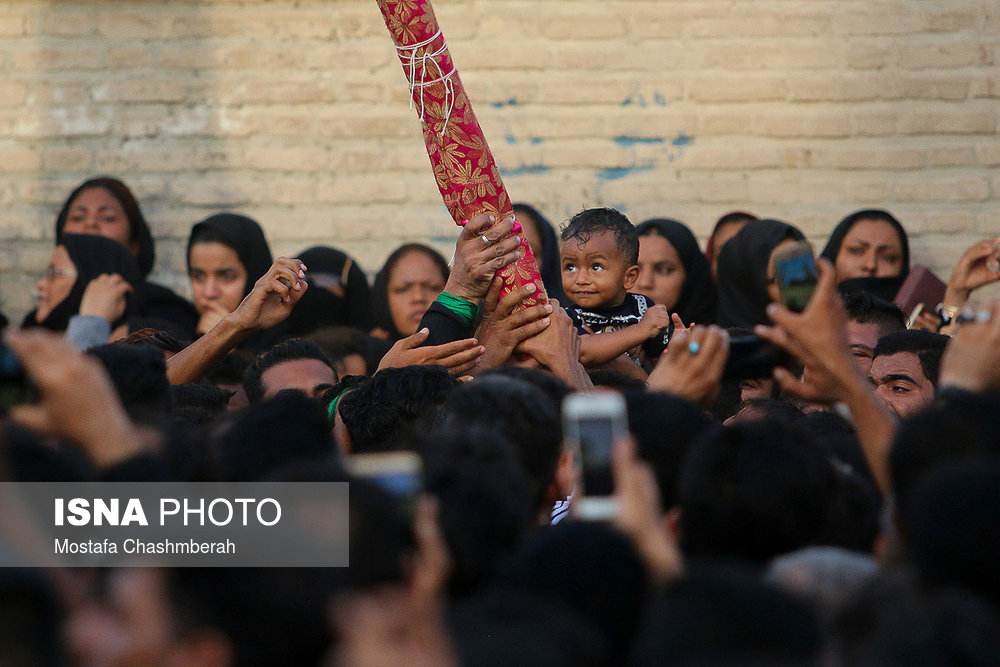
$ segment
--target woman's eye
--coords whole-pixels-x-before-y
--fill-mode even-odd
[[[859,256],[864,254],[864,248],[859,246],[857,247],[851,247],[847,248],[847,252],[850,254]]]

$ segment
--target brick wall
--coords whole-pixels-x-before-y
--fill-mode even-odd
[[[717,216],[737,207],[792,221],[820,243],[843,214],[862,207],[888,207],[912,230],[915,260],[931,264],[946,278],[963,247],[988,233],[1000,233],[1000,141],[997,130],[1000,89],[1000,5],[994,0],[661,0],[437,0],[435,8],[514,200],[529,201],[558,222],[584,206],[608,205],[622,208],[634,221],[665,215],[685,220],[703,238]],[[185,291],[182,245],[192,223],[217,210],[235,209],[261,220],[276,253],[287,254],[319,242],[343,247],[373,272],[396,244],[425,239],[446,252],[456,232],[437,195],[398,63],[374,0],[107,2],[18,0],[0,4],[0,294],[4,312],[18,317],[29,309],[32,286],[50,253],[54,214],[75,183],[98,173],[119,175],[135,189],[159,242],[156,278]]]

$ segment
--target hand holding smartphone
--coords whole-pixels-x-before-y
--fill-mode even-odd
[[[774,258],[775,276],[779,289],[782,303],[790,310],[796,312],[801,312],[805,309],[818,281],[819,276],[811,244],[806,241],[802,241],[776,252]]]
[[[575,491],[572,503],[572,511],[580,520],[605,521],[613,519],[617,513],[617,503],[614,497],[614,479],[612,467],[612,454],[614,443],[628,433],[628,423],[625,399],[618,392],[573,393],[564,400],[562,412],[563,416],[564,437],[573,449],[574,459],[579,469],[582,488]]]

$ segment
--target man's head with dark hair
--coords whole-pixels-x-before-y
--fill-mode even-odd
[[[495,586],[506,591],[531,591],[562,602],[587,618],[596,632],[600,633],[613,656],[608,664],[625,664],[647,591],[647,571],[632,542],[617,530],[603,523],[566,520],[555,526],[535,531],[501,567],[494,581]]]
[[[5,567],[0,570],[0,654],[5,665],[61,665],[70,662],[64,647],[65,628],[62,624],[62,610],[58,593],[49,571],[41,568],[27,568]]]
[[[244,386],[251,405],[272,397],[280,391],[288,389],[297,389],[312,397],[318,396],[337,383],[337,373],[329,359],[315,343],[301,339],[290,339],[274,346],[256,357],[247,369],[244,378]]]
[[[1000,394],[964,394],[954,397],[943,397],[933,405],[901,423],[890,452],[890,471],[898,516],[902,523],[907,523],[906,513],[909,507],[909,497],[918,483],[936,468],[949,463],[989,455],[1000,455]]]
[[[150,345],[129,345],[121,343],[112,343],[88,349],[87,354],[97,358],[108,373],[117,391],[120,400],[132,419],[145,424],[158,424],[171,410],[171,393],[164,359],[160,350]]]
[[[260,479],[276,467],[298,459],[334,455],[335,448],[325,409],[320,403],[295,391],[283,391],[240,415],[220,433],[214,446],[215,458],[222,481],[252,481]]]
[[[614,307],[623,304],[628,290],[635,285],[639,275],[638,259],[639,243],[636,230],[627,217],[613,208],[586,209],[577,214],[563,227],[561,235],[560,262],[563,288],[569,300],[578,306],[586,309]]]
[[[334,365],[339,377],[350,375],[369,375],[366,359],[369,335],[357,329],[343,326],[321,328],[310,333],[304,338],[319,346]]]
[[[812,444],[807,433],[783,421],[766,420],[752,423],[737,423],[710,431],[695,443],[682,468],[678,496],[681,512],[681,547],[689,557],[727,557],[762,563],[774,557],[811,544],[818,538],[824,528],[835,485],[834,474],[830,464],[819,448]]]
[[[879,339],[889,334],[906,330],[906,316],[896,304],[881,299],[865,291],[859,291],[843,295],[844,306],[848,317],[847,332],[853,358],[864,375],[868,374],[874,354],[874,350]]]
[[[997,567],[996,542],[1000,527],[1000,456],[995,455],[960,461],[941,467],[921,481],[907,498],[901,526],[911,560],[915,565],[923,583],[933,588],[957,586],[988,599],[995,605],[1000,604],[1000,571]]]
[[[879,593],[864,592],[853,609],[848,609],[848,622],[840,621],[837,628],[838,635],[833,643],[837,651],[828,664],[851,665],[905,665],[909,667],[935,667],[939,665],[961,665],[965,667],[992,667],[1000,663],[1000,621],[995,608],[981,598],[956,589],[929,593],[911,591],[900,596],[885,595],[893,591],[880,591],[880,597],[872,598]]]
[[[514,448],[516,456],[532,483],[532,492],[538,510],[549,508],[556,499],[553,486],[562,451],[562,432],[559,407],[540,389],[523,381],[497,375],[487,376],[457,388],[446,400],[439,415],[439,424],[446,428],[479,427],[501,433]]]
[[[424,483],[426,491],[439,500],[438,516],[453,564],[449,585],[452,592],[466,594],[486,583],[498,562],[518,545],[535,524],[536,505],[531,484],[519,463],[512,443],[494,429],[458,425],[438,428],[426,435],[418,445],[424,462]]]
[[[162,351],[166,359],[181,351],[186,347],[186,343],[181,340],[171,333],[165,330],[150,328],[144,328],[133,332],[119,342],[126,344],[149,344]]]
[[[586,371],[592,382],[595,387],[602,387],[621,392],[643,392],[646,388],[645,382],[633,376],[626,374],[619,370],[612,368],[597,368]]]
[[[694,405],[680,398],[659,392],[626,393],[629,428],[636,440],[638,455],[652,467],[658,486],[662,511],[666,512],[677,504],[677,486],[682,464],[692,445],[701,435],[714,426],[713,420],[702,412]]]
[[[937,385],[941,360],[946,346],[950,339],[946,336],[918,330],[906,330],[883,336],[876,345],[869,375],[875,386],[877,395],[901,418],[908,417],[933,403],[935,389]]]
[[[253,361],[253,357],[247,352],[240,350],[233,350],[213,365],[204,376],[204,381],[221,389],[227,390],[233,393],[229,402],[229,409],[239,409],[247,406],[248,402],[243,382],[246,370]]]
[[[93,465],[79,449],[68,447],[53,447],[45,437],[13,422],[8,421],[0,426],[0,440],[3,444],[3,453],[4,479],[17,482],[77,482],[96,481],[97,477]]]
[[[447,397],[460,384],[443,366],[419,365],[382,370],[345,395],[339,401],[337,409],[348,435],[350,451],[355,454],[391,451],[400,448],[404,438],[418,423],[430,422]]]
[[[661,665],[667,655],[671,665],[813,665],[818,663],[821,646],[821,636],[818,617],[807,604],[762,581],[753,573],[733,568],[695,567],[681,580],[666,587],[656,595],[649,608],[635,645],[634,665]]]
[[[482,378],[497,375],[527,382],[544,391],[557,406],[561,406],[563,399],[574,391],[566,382],[548,371],[533,368],[506,365],[491,369],[478,376]]]
[[[329,601],[341,588],[342,572],[335,568],[229,568],[184,567],[172,568],[137,567],[107,569],[105,588],[113,593],[107,599],[83,606],[76,623],[87,632],[70,632],[74,660],[88,664],[139,664],[232,665],[319,664],[332,645],[327,612]],[[104,622],[94,623],[95,610]]]
[[[724,422],[728,424],[736,422],[755,422],[770,419],[783,421],[787,423],[795,422],[803,416],[802,410],[791,401],[777,398],[751,398],[743,401],[738,413]]]
[[[477,596],[448,602],[448,632],[461,665],[499,667],[510,665],[546,665],[550,667],[597,667],[610,664],[607,645],[602,636],[580,613],[548,595],[491,587]]]

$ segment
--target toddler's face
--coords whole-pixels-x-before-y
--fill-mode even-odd
[[[563,288],[570,300],[582,308],[612,307],[622,304],[627,291],[635,284],[639,270],[637,265],[628,265],[617,248],[613,234],[609,232],[599,232],[591,235],[585,242],[575,239],[564,242],[560,250],[562,282]]]

